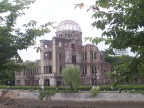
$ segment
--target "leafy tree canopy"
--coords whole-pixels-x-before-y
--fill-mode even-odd
[[[36,37],[44,35],[46,33],[50,32],[50,30],[48,27],[52,26],[53,23],[51,22],[46,23],[38,27],[36,21],[32,20],[27,24],[23,24],[23,30],[19,29],[21,28],[19,27],[16,28],[17,23],[17,19],[25,15],[24,10],[30,8],[30,4],[34,3],[36,1],[32,0],[15,0],[10,2],[9,0],[1,0],[0,3],[0,72],[11,70],[14,68],[15,62],[22,62],[22,61],[18,53],[18,50],[27,49],[28,47],[29,46],[34,44]],[[17,69],[16,67],[15,69]]]
[[[131,73],[129,73],[128,65],[129,67],[129,65],[132,61],[134,57],[128,56],[129,55],[118,56],[112,55],[110,51],[109,53],[109,50],[105,50],[107,51],[103,51],[103,55],[105,59],[105,61],[111,64],[112,66],[112,72],[110,72],[109,71],[108,76],[113,79],[113,83],[115,87],[116,85],[120,84],[131,83],[135,81],[136,83],[136,79],[140,76],[136,76],[139,74],[135,74],[135,77],[134,75],[132,79],[131,77]]]
[[[94,13],[92,17],[96,20],[92,23],[92,26],[102,30],[102,37],[98,38],[100,37],[91,38],[93,37],[87,37],[86,40],[90,40],[92,42],[97,44],[101,42],[105,42],[106,45],[109,45],[109,49],[112,50],[113,48],[120,49],[131,48],[131,52],[135,53],[137,55],[127,64],[126,68],[128,71],[127,75],[131,75],[131,77],[132,77],[139,73],[144,72],[144,26],[144,5],[144,0],[96,0],[94,5],[90,6],[90,7],[88,10],[92,9]],[[120,70],[123,71],[125,70]]]

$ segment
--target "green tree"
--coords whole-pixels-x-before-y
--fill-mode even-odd
[[[89,10],[92,9],[94,13],[92,17],[96,20],[92,23],[92,26],[102,30],[102,37],[94,37],[96,38],[89,37],[85,39],[88,40],[92,40],[90,41],[97,44],[101,42],[105,42],[106,45],[109,45],[109,49],[112,50],[113,48],[120,49],[130,48],[131,50],[131,52],[135,53],[135,56],[131,62],[127,64],[127,68],[128,72],[127,74],[129,78],[134,78],[141,73],[144,73],[144,28],[144,8],[143,3],[144,5],[144,0],[96,0],[94,5],[90,6],[90,9],[87,10]],[[124,70],[120,70],[123,71],[124,73]]]
[[[50,32],[49,26],[52,26],[52,22],[49,22],[39,26],[38,28],[37,23],[37,22],[33,20],[31,20],[28,24],[24,24],[22,29],[21,31],[20,27],[16,27],[17,25],[17,19],[24,15],[24,10],[30,8],[30,4],[34,3],[34,0],[15,0],[10,2],[9,0],[4,0],[0,1],[0,75],[3,75],[1,77],[3,77],[6,76],[1,74],[5,74],[10,74],[6,72],[11,72],[11,70],[14,70],[14,66],[15,67],[19,66],[15,63],[22,62],[22,60],[19,55],[18,52],[20,50],[29,48],[27,47],[33,45],[34,45],[36,37],[44,35],[46,33]],[[16,71],[18,69],[16,68],[15,68]]]
[[[77,66],[71,66],[64,68],[62,71],[62,75],[64,80],[64,84],[67,86],[69,86],[71,91],[73,92],[77,91],[78,86],[79,88],[80,82],[80,68]]]
[[[138,79],[138,76],[135,75],[135,78],[131,78],[131,74],[129,74],[129,69],[128,67],[131,62],[133,58],[133,57],[127,55],[119,56],[112,56],[110,55],[105,57],[105,61],[111,64],[112,66],[112,72],[109,72],[108,74],[109,78],[110,76],[113,80],[114,87],[115,86],[119,84],[126,84],[131,83],[137,80],[135,79]]]

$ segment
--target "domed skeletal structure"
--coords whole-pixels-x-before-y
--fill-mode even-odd
[[[80,25],[73,21],[69,20],[65,20],[65,21],[60,22],[56,28],[57,33],[59,31],[77,31],[81,32],[81,28]]]

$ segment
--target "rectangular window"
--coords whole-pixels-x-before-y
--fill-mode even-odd
[[[75,49],[75,44],[71,44],[71,48],[74,49]]]
[[[48,59],[48,53],[46,52],[44,52],[44,60],[47,59]]]
[[[49,66],[49,73],[52,73],[52,66]]]
[[[48,48],[48,45],[46,44],[43,46],[46,48]]]
[[[59,53],[59,58],[61,61],[61,53]]]
[[[62,43],[60,41],[59,43],[59,47],[62,47]]]
[[[87,66],[83,66],[83,74],[87,74]]]
[[[72,55],[72,63],[76,63],[76,55]]]
[[[82,58],[83,60],[87,60],[87,53],[85,52],[82,53]]]
[[[52,59],[52,52],[50,50],[48,53],[48,59]]]
[[[26,68],[24,68],[24,75],[26,75]]]
[[[91,70],[92,68],[92,73],[97,73],[97,70],[96,65],[92,65]]]
[[[93,57],[91,58],[95,60],[96,58],[96,51],[93,51],[91,55]]]
[[[97,83],[95,78],[91,79],[91,83],[94,87],[96,84]]]
[[[62,73],[62,67],[60,65],[60,73]]]
[[[62,34],[59,34],[60,37],[62,37]]]
[[[44,74],[47,74],[52,73],[52,66],[44,66]]]
[[[48,66],[44,66],[44,74],[48,74]]]

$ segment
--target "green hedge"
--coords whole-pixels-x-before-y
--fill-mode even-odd
[[[118,89],[125,90],[144,90],[144,85],[119,85],[121,86],[117,86],[117,87],[113,89],[116,90],[120,90]],[[111,85],[107,85],[103,86],[100,86],[100,90],[112,90],[111,87]]]
[[[82,91],[90,91],[92,88],[92,86],[80,86],[78,89]]]
[[[133,90],[131,89],[140,90],[144,90],[144,85],[122,85],[117,87],[120,88],[123,90],[127,89],[128,90]]]
[[[117,87],[113,89],[116,90],[120,89],[123,90],[134,90],[132,89],[139,90],[144,90],[144,85],[119,85],[121,86],[117,86]],[[38,90],[41,88],[38,86],[9,86],[10,89],[14,89],[27,90]],[[61,91],[66,90],[66,87],[63,86],[59,87],[46,87],[45,85],[45,90],[58,90],[56,89],[61,90],[63,90]],[[90,91],[92,88],[92,86],[81,86],[77,89],[79,90],[84,91]],[[101,91],[106,90],[107,91],[112,90],[111,87],[111,85],[103,85],[105,86],[100,86],[100,89]],[[1,86],[0,84],[0,89],[5,89],[9,87],[6,86]],[[70,89],[68,88],[67,88],[68,90]]]

